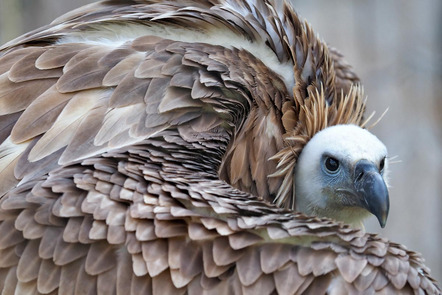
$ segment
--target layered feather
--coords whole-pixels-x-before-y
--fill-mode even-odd
[[[328,48],[284,1],[162,1],[118,0],[97,2],[66,14],[49,25],[11,41],[0,49],[0,287],[2,293],[89,294],[199,294],[266,293],[297,294],[411,292],[441,293],[419,255],[397,244],[325,219],[318,219],[282,209],[266,201],[277,201],[283,208],[293,204],[294,192],[290,177],[302,146],[318,131],[328,126],[341,123],[361,124],[364,105],[362,91],[357,78],[335,50]]]

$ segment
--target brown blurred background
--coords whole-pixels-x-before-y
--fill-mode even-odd
[[[390,214],[386,228],[382,231],[374,218],[368,221],[367,230],[404,244],[409,248],[422,253],[435,278],[442,282],[442,72],[442,1],[438,0],[413,1],[409,0],[392,0],[388,1],[374,0],[353,1],[349,0],[291,0],[299,14],[308,20],[318,34],[331,45],[339,49],[362,79],[368,99],[368,114],[375,110],[379,116],[387,107],[389,112],[372,131],[388,146],[391,157],[397,155],[401,162],[390,166],[391,203]],[[0,0],[0,45],[23,33],[48,23],[55,18],[65,12],[85,4],[95,2],[91,0]]]

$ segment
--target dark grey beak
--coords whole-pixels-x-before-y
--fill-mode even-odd
[[[354,176],[354,187],[357,195],[361,197],[361,206],[376,216],[382,228],[384,228],[387,220],[389,209],[389,197],[388,190],[383,178],[378,169],[374,164],[366,160],[361,160],[355,165]]]

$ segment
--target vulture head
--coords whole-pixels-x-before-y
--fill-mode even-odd
[[[363,220],[372,214],[377,218],[381,227],[385,227],[389,209],[389,197],[387,179],[387,149],[382,142],[365,128],[372,115],[368,119],[364,120],[365,101],[362,87],[358,83],[348,88],[347,93],[334,94],[334,99],[330,103],[325,89],[307,92],[307,99],[297,100],[295,106],[299,111],[298,120],[284,136],[286,147],[270,159],[277,161],[276,172],[269,176],[283,178],[281,184],[274,200],[277,205],[295,210],[309,215],[329,218],[349,224],[357,228],[363,229]],[[299,93],[295,86],[294,93]]]
[[[383,143],[376,137],[366,130],[354,125],[337,125],[325,129],[317,133],[306,145],[300,155],[295,170],[296,202],[296,209],[311,215],[331,217],[335,219],[358,227],[362,226],[361,222],[370,212],[377,218],[381,226],[385,226],[389,208],[389,196],[386,182],[387,150]]]

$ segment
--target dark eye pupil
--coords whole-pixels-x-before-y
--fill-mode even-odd
[[[379,168],[381,172],[384,168],[385,162],[385,158],[383,158],[380,163]]]
[[[325,162],[325,166],[328,171],[333,172],[337,171],[339,167],[339,162],[338,160],[331,157],[327,157],[326,161]]]

